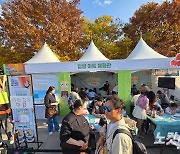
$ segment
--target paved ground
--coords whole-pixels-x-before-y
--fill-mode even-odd
[[[40,147],[40,149],[60,149],[59,133],[57,132],[53,132],[53,134],[51,136],[48,134],[46,120],[37,120],[38,133],[39,141],[43,141],[43,143]],[[142,138],[143,143],[147,146],[153,146],[153,134],[149,134],[144,136],[146,137],[143,139]],[[162,154],[180,154],[180,151],[178,151],[174,148],[165,148],[167,149],[163,149]],[[158,145],[157,148],[149,149],[148,150],[148,154],[160,154],[160,151],[161,149]],[[50,154],[53,152],[38,152],[36,154]],[[36,148],[37,146],[35,145],[31,145],[34,146]],[[5,136],[4,137],[3,135],[4,139],[6,139]],[[60,154],[60,152],[59,151],[58,154]],[[55,153],[52,154],[56,154],[57,152]]]

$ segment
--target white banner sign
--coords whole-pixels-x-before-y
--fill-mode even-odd
[[[10,96],[11,106],[12,109],[23,108],[33,108],[33,100],[32,96]]]

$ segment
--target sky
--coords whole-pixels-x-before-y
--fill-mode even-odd
[[[135,11],[140,8],[141,5],[146,4],[149,2],[153,2],[160,3],[164,2],[166,0],[81,0],[80,4],[80,8],[82,9],[84,13],[83,14],[84,16],[89,18],[89,19],[93,20],[100,16],[105,15],[109,15],[114,17],[112,18],[119,18],[124,22],[128,22],[129,20],[129,18],[133,16]]]
[[[83,16],[84,16],[92,20],[92,21],[98,17],[102,16],[103,15],[108,15],[113,16],[114,20],[116,18],[120,18],[121,21],[122,19],[122,22],[128,22],[130,17],[132,17],[133,16],[135,11],[140,8],[140,6],[149,2],[154,2],[161,3],[166,0],[80,0],[80,8],[83,12]],[[0,0],[0,4],[1,4],[6,0]],[[68,0],[66,1],[70,1],[72,0]]]

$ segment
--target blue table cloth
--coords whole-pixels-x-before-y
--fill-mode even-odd
[[[150,119],[156,126],[156,128],[154,132],[154,137],[156,140],[157,133],[160,132],[160,136],[164,136],[167,137],[168,132],[174,132],[172,133],[178,132],[179,136],[180,134],[180,118],[176,118],[171,115],[165,113],[163,116],[160,116],[156,115],[156,118],[152,118],[151,116],[147,116],[149,120]]]
[[[97,117],[93,115],[89,114],[83,116],[87,119],[89,124],[94,126],[94,128],[98,131],[102,128],[100,127],[102,126],[98,125],[100,118]]]

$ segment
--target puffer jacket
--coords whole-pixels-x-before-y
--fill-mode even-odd
[[[135,130],[136,126],[136,122],[133,120],[126,118],[123,117],[122,119],[113,124],[113,128],[112,126],[111,129],[109,124],[107,128],[106,143],[106,153],[109,154],[132,154],[133,152],[132,140],[131,139],[129,136],[123,133],[118,133],[115,137],[113,141],[112,140],[114,132],[118,129]]]

